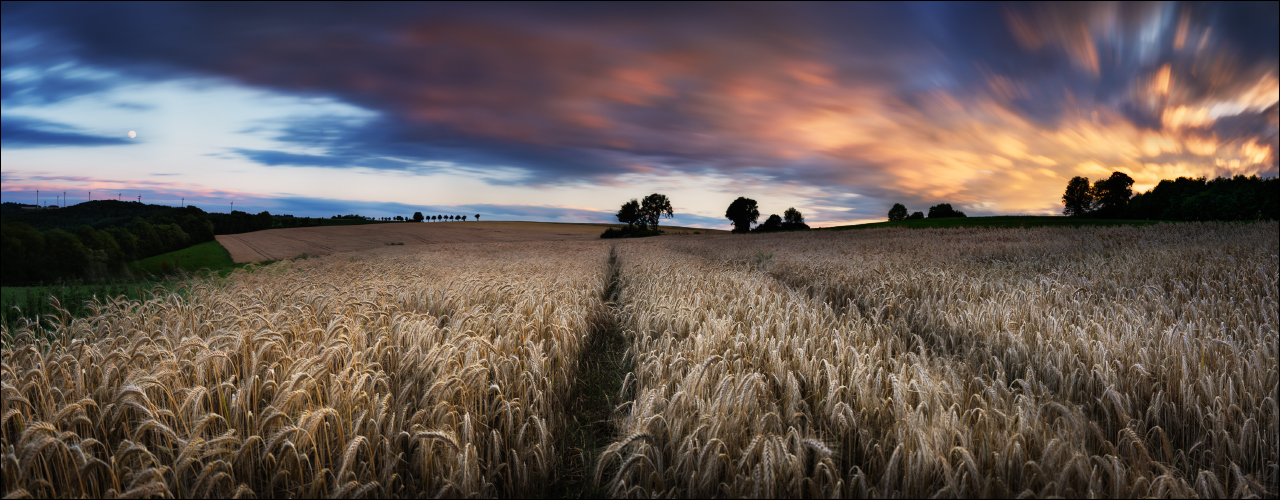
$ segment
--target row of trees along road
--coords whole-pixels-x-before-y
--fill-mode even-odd
[[[888,213],[888,221],[894,221],[913,220],[926,218],[926,215],[922,212],[918,211],[908,215],[908,210],[902,203],[895,203]],[[941,203],[929,208],[928,218],[947,218],[966,217],[966,213],[954,209],[950,203]]]
[[[418,222],[430,221],[432,222],[449,220],[447,221],[466,221],[468,216],[466,215],[441,215],[425,216],[420,212],[415,212],[412,218],[413,221]],[[479,221],[481,217],[481,214],[474,214],[474,220]],[[407,217],[405,220],[409,220]]]
[[[809,229],[801,212],[792,207],[787,209],[781,218],[776,214],[770,215],[763,224],[758,225],[753,231],[750,224],[757,223],[760,214],[756,200],[744,197],[739,197],[730,204],[726,211],[725,217],[734,225],[733,233],[764,232],[804,230]]]
[[[1088,178],[1079,176],[1072,178],[1068,183],[1062,198],[1064,215],[1079,217],[1185,221],[1239,221],[1243,220],[1280,219],[1280,179],[1251,176],[1220,177],[1215,179],[1179,177],[1173,180],[1163,180],[1151,190],[1136,195],[1132,193],[1133,178],[1121,172],[1113,172],[1109,177],[1090,183]]]

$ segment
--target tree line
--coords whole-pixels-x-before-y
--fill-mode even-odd
[[[1213,179],[1180,177],[1173,180],[1163,180],[1150,190],[1136,195],[1132,193],[1133,178],[1121,172],[1113,172],[1109,177],[1090,183],[1088,177],[1076,176],[1068,182],[1062,198],[1064,215],[1078,217],[1183,221],[1235,221],[1268,219],[1273,220],[1280,219],[1280,179],[1251,176],[1220,177]]]
[[[918,211],[914,212],[909,215],[906,206],[900,203],[895,203],[888,212],[888,221],[916,220],[926,218],[925,213]],[[948,218],[967,217],[965,213],[954,209],[950,203],[942,203],[932,206],[928,210],[927,218]]]
[[[655,236],[662,233],[657,227],[661,218],[673,218],[674,211],[669,199],[664,194],[653,193],[642,200],[632,199],[622,205],[616,215],[618,221],[627,224],[624,228],[609,228],[600,236],[604,238]],[[758,222],[760,214],[756,200],[740,196],[730,204],[726,211],[725,217],[734,225],[733,233],[763,233],[767,232],[805,230],[809,229],[801,212],[793,207],[787,209],[782,216],[773,213],[764,222],[753,229],[751,225]]]
[[[124,273],[128,262],[166,253],[213,240],[217,234],[232,234],[279,227],[294,227],[316,224],[305,218],[271,216],[266,210],[255,215],[236,210],[229,214],[207,213],[194,205],[178,208],[112,200],[99,200],[55,210],[25,210],[19,204],[6,204],[0,224],[0,282],[7,286],[75,280],[99,280]],[[132,213],[132,219],[123,219]]]
[[[808,230],[809,226],[805,222],[802,213],[793,207],[788,208],[781,217],[776,214],[771,214],[765,222],[752,229],[751,225],[757,222],[760,214],[756,200],[744,197],[739,197],[730,204],[726,211],[725,217],[730,220],[734,228],[731,232],[742,234],[753,232],[760,233],[783,231]]]
[[[188,207],[146,218],[137,217],[129,223],[97,229],[85,223],[70,231],[60,228],[40,231],[23,222],[0,221],[0,275],[4,285],[47,283],[68,280],[106,278],[121,272],[127,262],[185,248],[191,245],[214,240],[215,225],[200,208]],[[240,226],[239,217],[230,217],[221,221],[227,226]],[[255,224],[252,219],[245,224]]]
[[[441,215],[425,216],[420,212],[416,212],[411,218],[406,218],[403,220],[411,220],[418,222],[457,221],[466,221],[468,217],[467,215]],[[474,214],[474,220],[479,221],[482,215],[477,213],[478,214]],[[395,220],[402,220],[398,218]]]

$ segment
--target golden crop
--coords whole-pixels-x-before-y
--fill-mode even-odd
[[[199,282],[181,295],[165,295],[146,302],[106,301],[91,318],[55,318],[52,325],[7,333],[3,365],[3,477],[6,496],[90,497],[135,496],[511,496],[540,489],[553,472],[558,457],[552,432],[563,422],[562,406],[573,384],[582,341],[604,313],[601,297],[606,284],[608,247],[593,243],[564,248],[547,244],[439,247],[429,252],[409,253],[397,248],[354,257],[342,256],[271,265],[251,273],[238,272],[224,283]]]
[[[601,459],[599,472],[616,496],[1113,496],[1264,496],[1277,494],[1279,423],[1277,404],[1277,224],[1192,224],[1131,228],[967,230],[892,230],[774,235],[760,238],[683,240],[620,247],[623,322],[635,340],[631,354],[636,357],[634,405],[621,424],[624,431]]]
[[[1277,349],[1280,225],[1191,223],[1143,227],[1008,229],[886,230],[660,238],[607,242],[494,243],[395,247],[274,264],[222,279],[193,280],[181,294],[161,294],[148,301],[104,300],[88,318],[53,317],[4,334],[1,476],[6,497],[138,496],[481,497],[543,495],[566,476],[566,455],[595,456],[595,482],[617,497],[1275,496],[1280,490],[1280,369]],[[633,371],[623,374],[613,432],[601,450],[575,450],[566,440],[586,365],[601,361],[590,340],[616,325],[629,340]]]

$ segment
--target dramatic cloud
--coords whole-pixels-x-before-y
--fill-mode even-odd
[[[1102,176],[1119,169],[1132,175],[1141,189],[1175,176],[1276,175],[1280,79],[1276,4],[600,4],[411,4],[254,4],[4,4],[4,106],[44,106],[134,81],[210,78],[287,95],[325,98],[370,111],[369,117],[278,117],[267,142],[225,145],[225,158],[273,168],[358,169],[472,176],[495,186],[595,185],[618,188],[626,176],[721,178],[722,184],[705,187],[710,198],[734,189],[772,190],[802,199],[810,213],[829,221],[877,218],[898,200],[917,211],[946,200],[973,214],[1057,212],[1062,187],[1072,175]]]
[[[107,137],[83,133],[70,126],[35,119],[12,116],[5,116],[0,119],[0,143],[5,148],[25,148],[59,146],[63,147],[124,145],[131,143],[128,139],[116,137]]]

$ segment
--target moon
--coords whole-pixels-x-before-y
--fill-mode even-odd
[[[129,130],[128,135],[131,138],[135,138],[137,134],[136,133],[135,131],[130,131]]]

